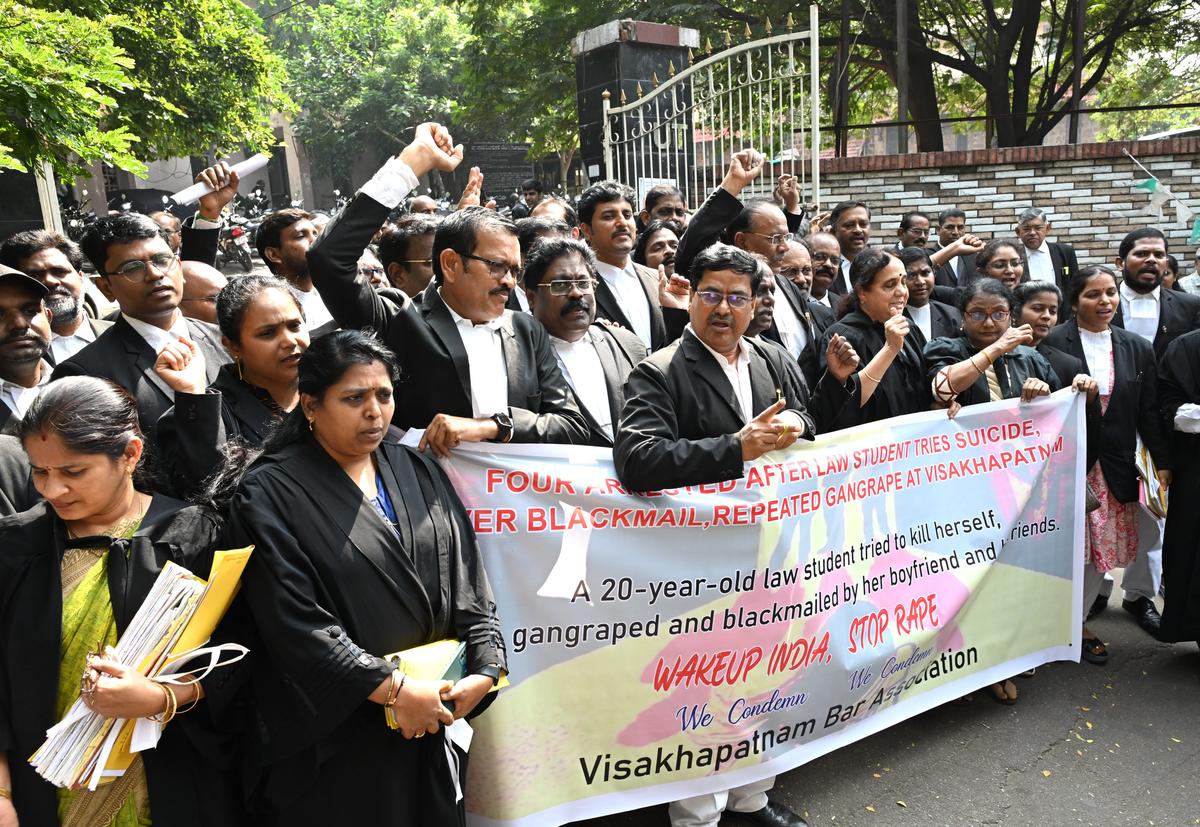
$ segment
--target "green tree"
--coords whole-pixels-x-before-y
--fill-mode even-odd
[[[68,13],[43,11],[1,0],[0,14],[5,22],[0,28],[0,168],[27,171],[47,160],[54,162],[57,172],[66,176],[80,171],[78,163],[106,162],[138,173],[145,169],[134,153],[135,136],[124,126],[104,128],[103,113],[116,107],[116,97],[129,83],[133,61],[113,42],[109,31],[115,20],[101,26]]]
[[[144,0],[70,0],[37,0],[27,5],[0,0],[7,24],[0,33],[0,105],[7,116],[0,128],[1,142],[10,147],[8,166],[29,166],[47,159],[66,178],[78,173],[82,163],[100,160],[134,172],[143,172],[145,160],[213,151],[225,153],[245,147],[265,148],[274,142],[269,120],[271,112],[291,107],[282,87],[282,62],[270,51],[259,17],[239,0],[179,0],[166,4]]]
[[[402,4],[389,0],[333,0],[324,4],[296,6],[274,18],[275,37],[286,57],[291,79],[290,91],[301,108],[294,126],[316,164],[329,170],[336,181],[348,181],[351,163],[365,156],[382,162],[409,141],[414,125],[429,120],[449,122],[454,100],[463,93],[457,78],[468,33],[454,8],[432,0],[415,0]]]

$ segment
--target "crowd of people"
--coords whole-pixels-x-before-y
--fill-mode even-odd
[[[1200,577],[1192,567],[1200,515],[1171,508],[1159,571],[1149,543],[1139,541],[1140,502],[1168,487],[1186,499],[1200,478],[1200,282],[1181,277],[1157,228],[1130,231],[1108,262],[1078,262],[1070,245],[1048,241],[1051,216],[1033,206],[1016,218],[1013,237],[984,240],[970,233],[965,205],[906,214],[883,245],[868,203],[850,200],[810,219],[795,179],[784,175],[771,197],[750,197],[767,161],[751,148],[735,154],[719,187],[692,213],[678,188],[656,185],[641,204],[624,184],[595,182],[573,204],[528,181],[517,221],[481,204],[483,174],[473,168],[457,210],[440,217],[411,195],[427,173],[454,170],[464,158],[443,127],[426,123],[326,227],[294,207],[265,216],[255,241],[270,274],[225,278],[213,268],[222,210],[237,195],[238,177],[220,163],[198,177],[211,188],[192,218],[122,214],[97,220],[79,246],[51,230],[22,231],[0,244],[0,590],[0,825],[461,823],[466,754],[445,735],[449,723],[484,711],[508,665],[499,620],[466,511],[437,460],[465,442],[576,444],[611,448],[620,481],[635,492],[740,478],[746,462],[824,433],[905,414],[1017,398],[1027,403],[1067,386],[1087,396],[1086,612],[1107,606],[1106,572],[1123,567],[1124,606],[1147,632],[1169,642],[1200,638]],[[112,647],[168,560],[206,576],[215,549],[255,545],[239,595],[215,636],[251,648],[245,661],[184,685],[156,684],[111,659]],[[77,697],[102,716],[170,721],[158,746],[96,792],[52,788],[25,761]],[[725,808],[772,827],[806,823],[768,796],[769,780],[671,804],[672,825],[716,825]],[[454,684],[406,676],[386,655],[450,637],[466,643],[466,675]],[[120,308],[111,320],[91,319],[84,310],[84,255],[95,268],[97,287]],[[1109,651],[1085,625],[1082,658],[1103,664]],[[1013,680],[988,688],[997,702],[1016,702]],[[403,429],[424,430],[417,450],[399,445]],[[1164,581],[1170,588],[1161,618],[1154,602]]]

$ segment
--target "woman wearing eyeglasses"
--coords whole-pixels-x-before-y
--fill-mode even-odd
[[[1140,485],[1134,456],[1139,435],[1157,466],[1159,480],[1164,489],[1171,484],[1171,460],[1158,406],[1156,363],[1151,345],[1144,338],[1110,324],[1120,305],[1117,275],[1106,266],[1082,267],[1071,282],[1068,298],[1075,317],[1051,330],[1045,342],[1082,360],[1087,371],[1099,386],[1100,417],[1096,428],[1089,427],[1089,440],[1087,484],[1100,505],[1088,513],[1086,535],[1087,559],[1084,569],[1083,611],[1088,611],[1098,594],[1105,571],[1133,563],[1138,551],[1136,519]],[[1101,665],[1109,659],[1105,644],[1083,627],[1082,658]]]
[[[961,335],[934,339],[925,346],[924,353],[934,396],[941,403],[963,406],[1019,397],[1026,403],[1060,388],[1059,380],[1048,360],[1032,348],[1033,336],[1030,325],[1011,326],[1014,300],[1011,292],[996,279],[984,278],[965,287],[960,306],[963,314]]]
[[[894,251],[881,247],[868,247],[855,256],[850,268],[851,292],[841,300],[839,320],[825,331],[823,340],[825,347],[837,334],[847,339],[861,360],[857,374],[862,392],[831,421],[828,431],[930,409],[931,402],[923,354],[925,335],[903,314],[908,298],[905,267]]]
[[[1011,292],[1019,282],[1025,281],[1026,262],[1023,244],[1015,240],[1005,239],[993,239],[985,244],[982,250],[976,254],[976,279],[990,278],[998,281]]]

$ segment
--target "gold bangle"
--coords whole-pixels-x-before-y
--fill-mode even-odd
[[[980,376],[983,376],[985,373],[985,369],[980,369],[974,361],[974,354],[968,360],[973,368],[977,371]]]
[[[870,379],[878,385],[881,384],[882,380],[871,375],[864,367],[860,372]]]
[[[152,716],[148,716],[150,720],[157,722],[164,725],[171,721],[175,716],[177,712],[177,699],[174,693],[168,685],[164,683],[158,683],[159,688],[163,690],[165,699],[165,708],[162,712]]]
[[[10,788],[4,787],[0,787],[0,798],[4,798],[12,801],[12,792]]]
[[[175,715],[181,715],[195,708],[200,699],[200,693],[199,680],[195,679],[187,682],[187,685],[193,686],[194,692],[193,698],[181,709],[177,709]]]

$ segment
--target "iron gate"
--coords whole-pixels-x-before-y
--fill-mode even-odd
[[[710,56],[678,72],[670,64],[665,82],[653,77],[654,87],[646,93],[638,83],[635,100],[627,101],[623,90],[618,105],[613,107],[609,90],[603,93],[603,146],[607,177],[632,186],[641,202],[649,186],[670,181],[684,191],[687,202],[694,210],[723,177],[733,153],[750,146],[764,153],[769,162],[754,191],[771,193],[781,173],[793,171],[801,180],[801,199],[819,207],[819,134],[818,8],[813,4],[807,30],[796,30],[789,14],[786,33],[774,34],[768,20],[765,37],[734,46],[727,34],[724,50],[712,55],[711,44],[705,44]]]

